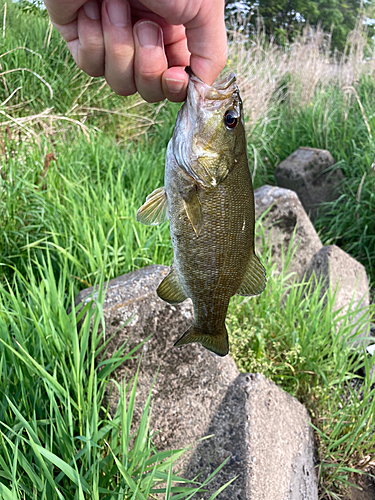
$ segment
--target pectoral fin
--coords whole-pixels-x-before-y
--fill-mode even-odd
[[[147,196],[146,201],[137,211],[137,221],[143,224],[148,225],[157,225],[167,220],[167,216],[168,202],[166,192],[164,187],[160,187]]]
[[[192,189],[187,192],[181,193],[184,205],[185,210],[189,220],[197,236],[198,236],[202,228],[202,224],[203,224],[201,207],[195,186]]]
[[[264,268],[255,254],[253,253],[249,261],[245,275],[241,284],[236,294],[243,296],[251,296],[260,294],[264,289],[266,285],[266,273]]]
[[[160,298],[168,303],[173,305],[178,304],[184,301],[187,297],[182,287],[177,273],[172,266],[170,273],[164,279],[160,284],[157,289],[157,293]]]

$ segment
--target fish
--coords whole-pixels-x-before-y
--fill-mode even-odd
[[[157,288],[158,297],[170,304],[176,305],[191,297],[194,309],[194,323],[174,345],[181,346],[196,342],[219,356],[226,356],[230,349],[225,321],[230,299],[233,295],[252,296],[260,294],[266,286],[266,271],[254,251],[255,212],[253,187],[248,163],[242,102],[234,73],[209,85],[200,80],[188,67],[189,80],[186,99],[178,113],[173,135],[167,146],[165,169],[165,185],[152,192],[137,212],[137,221],[147,225],[157,225],[169,219],[170,233],[173,250],[173,260],[170,271]]]

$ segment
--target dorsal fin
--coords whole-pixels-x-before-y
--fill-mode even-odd
[[[266,285],[266,273],[264,268],[255,254],[256,253],[252,253],[244,277],[240,286],[236,293],[237,295],[246,296],[251,296],[260,294],[264,289]]]

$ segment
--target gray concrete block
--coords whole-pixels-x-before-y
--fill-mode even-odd
[[[194,477],[207,462],[210,466],[204,477],[220,464],[223,458],[230,457],[229,465],[222,470],[212,487],[212,491],[221,484],[238,474],[239,478],[217,497],[221,500],[233,499],[252,500],[317,500],[318,496],[314,456],[314,444],[313,431],[309,423],[309,417],[304,407],[296,400],[260,374],[241,374],[228,388],[222,402],[213,415],[206,434],[216,434],[211,440],[202,442],[198,445],[185,469],[187,477]],[[210,498],[208,493],[203,498]]]
[[[316,217],[318,208],[321,203],[331,201],[337,198],[339,194],[338,188],[344,177],[340,169],[330,169],[335,162],[329,151],[315,148],[300,147],[276,167],[274,174],[277,184],[282,187],[295,191],[298,195],[304,208],[313,221]]]
[[[266,247],[268,243],[272,248],[272,260],[276,262],[278,271],[281,272],[282,266],[282,247],[287,251],[290,241],[295,230],[295,235],[293,243],[293,248],[295,252],[289,271],[294,272],[301,278],[304,274],[309,263],[314,254],[322,248],[322,244],[318,236],[297,195],[294,191],[274,186],[265,185],[255,191],[255,204],[256,218],[258,219],[268,210],[267,214],[262,220],[262,224],[265,233]],[[256,250],[261,256],[264,251],[260,237],[256,238]]]
[[[332,245],[324,247],[314,255],[310,262],[306,272],[307,281],[314,273],[318,280],[322,280],[323,286],[321,293],[322,297],[328,288],[332,293],[336,290],[334,310],[342,309],[343,314],[347,311],[350,306],[353,310],[356,306],[360,306],[362,310],[353,315],[351,321],[353,325],[352,335],[358,334],[357,338],[358,342],[362,337],[367,338],[370,326],[370,319],[368,316],[368,324],[365,330],[358,331],[358,329],[355,325],[362,315],[366,314],[366,310],[369,305],[369,288],[367,275],[364,266],[344,251],[335,245]]]

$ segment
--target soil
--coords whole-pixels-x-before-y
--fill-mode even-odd
[[[363,474],[353,474],[350,479],[350,482],[356,485],[358,488],[351,486],[349,490],[349,496],[344,500],[375,500],[375,467],[372,467]]]

